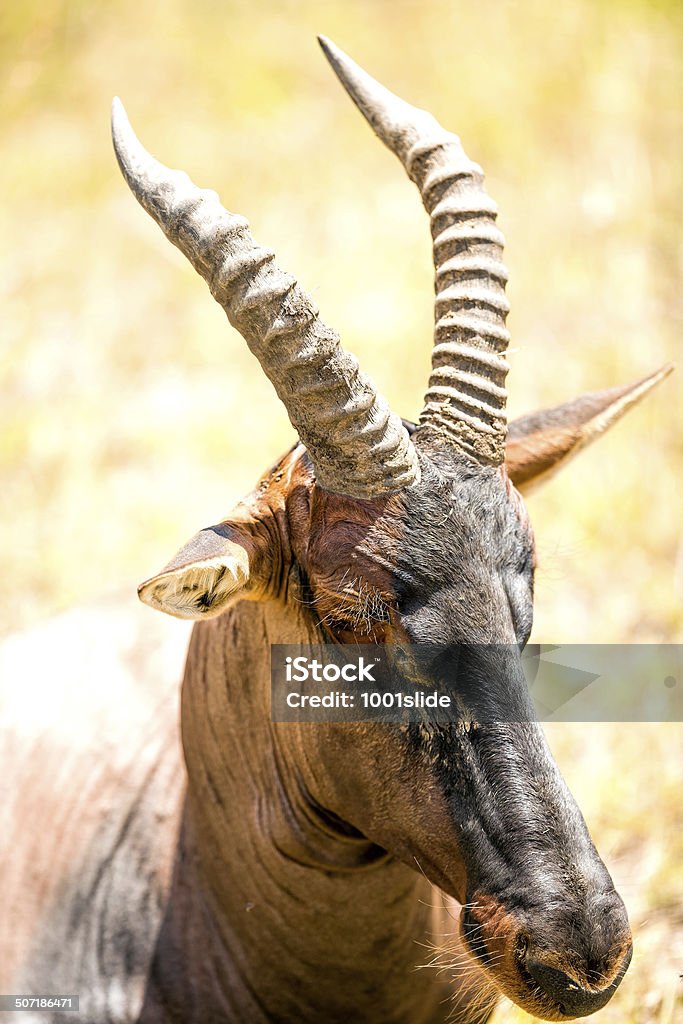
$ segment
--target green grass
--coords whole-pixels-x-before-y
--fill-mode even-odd
[[[4,489],[0,541],[6,585],[0,596],[0,626],[5,632],[150,575],[200,526],[218,520],[292,438],[291,427],[259,368],[199,281],[126,193],[107,136],[109,99],[118,92],[145,144],[171,166],[183,165],[200,184],[217,187],[226,205],[249,216],[256,237],[277,250],[401,414],[416,417],[428,371],[431,333],[431,271],[427,223],[413,188],[354,111],[316,49],[314,32],[327,32],[385,82],[459,132],[470,155],[485,166],[507,238],[513,342],[510,407],[514,414],[643,375],[679,353],[683,315],[682,270],[683,8],[676,2],[577,0],[569,5],[505,2],[235,2],[168,0],[163,4],[31,1],[5,4],[0,15],[1,253],[0,467]],[[547,641],[677,641],[683,624],[682,473],[683,411],[680,372],[530,504],[540,549],[535,639]],[[557,730],[557,754],[626,895],[637,932],[637,958],[618,996],[599,1019],[627,1024],[670,1024],[681,1009],[679,975],[683,970],[680,727],[594,727]],[[523,1019],[515,1010],[502,1009],[496,1022]]]

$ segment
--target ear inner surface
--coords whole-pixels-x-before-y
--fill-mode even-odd
[[[222,525],[200,531],[175,557],[163,571],[140,585],[138,592],[141,601],[153,608],[182,619],[200,619],[213,617],[221,613],[239,597],[244,597],[250,585],[250,562],[247,546],[226,536],[230,531]]]
[[[540,483],[544,482],[567,461],[600,436],[672,372],[673,365],[667,364],[656,372],[632,384],[587,394],[573,401],[519,418],[509,425],[506,453],[506,467],[510,478],[518,489],[527,493]]]

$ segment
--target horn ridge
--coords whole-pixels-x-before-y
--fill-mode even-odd
[[[409,176],[417,186],[430,219],[435,269],[435,345],[441,348],[428,388],[420,423],[422,437],[428,432],[442,435],[485,464],[502,464],[506,437],[505,384],[507,365],[503,357],[510,339],[505,325],[508,307],[504,292],[508,272],[502,260],[503,236],[496,224],[497,206],[485,191],[483,170],[466,156],[459,138],[441,127],[432,115],[401,100],[376,81],[330,41],[319,36],[320,45],[347,92],[381,140],[398,156]],[[471,373],[477,374],[495,390],[495,399],[480,422],[463,396]],[[443,359],[448,359],[452,372],[448,386],[443,383]],[[468,353],[462,362],[458,347],[466,346]]]
[[[239,331],[271,380],[314,464],[318,483],[326,489],[365,499],[400,490],[417,482],[420,475],[417,453],[402,422],[359,368],[356,358],[342,348],[337,333],[321,321],[316,305],[300,288],[295,278],[278,268],[273,252],[254,243],[247,220],[224,209],[215,191],[198,189],[184,172],[170,170],[153,158],[137,140],[119,100],[112,105],[112,135],[119,166],[135,197],[201,275],[233,325]]]

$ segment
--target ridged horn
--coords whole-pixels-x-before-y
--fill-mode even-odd
[[[443,129],[431,114],[409,105],[382,86],[325,37],[319,37],[320,45],[347,92],[383,142],[395,153],[418,188],[431,221],[435,274],[435,331],[431,374],[420,423],[468,452],[483,464],[496,465],[503,463],[506,437],[506,351],[510,337],[505,326],[508,304],[505,294],[507,271],[502,261],[503,237],[495,222],[498,208],[484,190],[482,169],[468,159],[457,136]]]
[[[338,335],[320,320],[317,308],[292,277],[277,267],[272,252],[255,244],[245,219],[222,208],[216,192],[198,189],[183,172],[169,170],[150,155],[137,140],[120,101],[115,98],[112,108],[112,138],[120,168],[135,197],[208,284],[211,292],[245,340],[273,384],[314,463],[318,482],[326,489],[364,499],[400,490],[420,479],[416,451],[399,417],[392,413],[368,377],[360,371],[356,358],[342,349]]]

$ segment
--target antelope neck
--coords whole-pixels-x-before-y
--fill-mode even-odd
[[[157,980],[163,999],[184,1000],[188,991],[198,1006],[185,1009],[185,1021],[219,1019],[258,1022],[267,1020],[424,1022],[441,1020],[448,1011],[447,987],[430,972],[413,970],[424,958],[424,936],[439,929],[427,880],[356,834],[346,834],[302,793],[291,749],[284,751],[272,728],[268,698],[269,645],[289,630],[283,606],[243,602],[225,616],[202,624],[194,631],[183,689],[182,722],[189,791],[166,934],[176,954],[165,959],[172,971]]]

